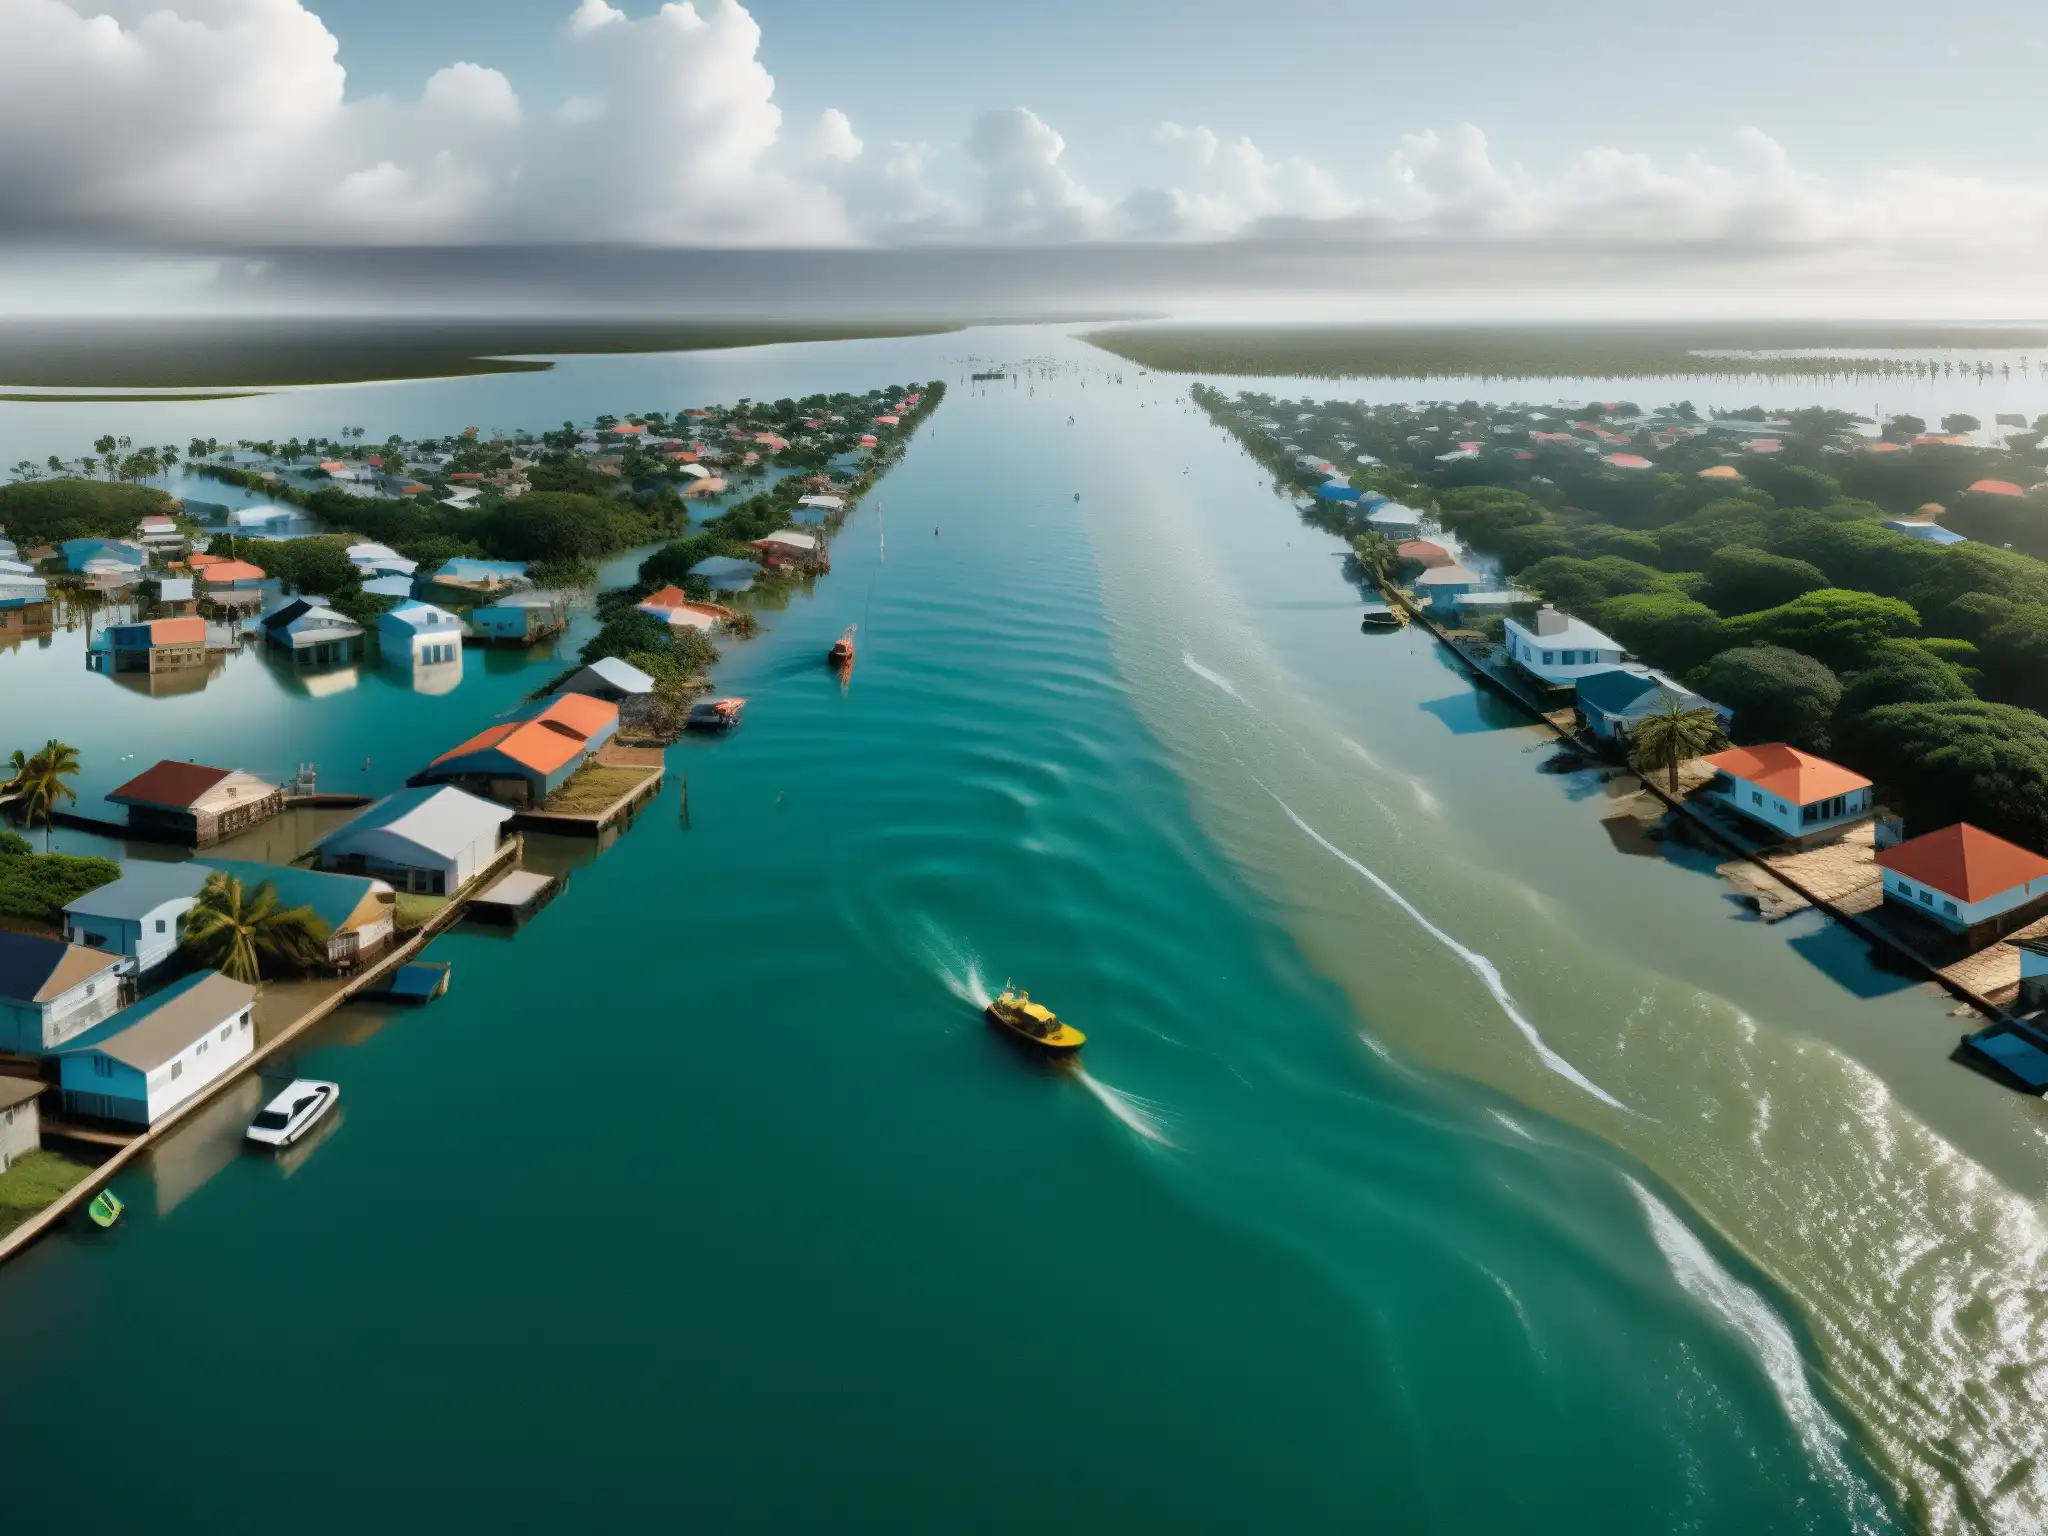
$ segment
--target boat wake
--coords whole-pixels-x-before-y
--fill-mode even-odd
[[[1068,1068],[1069,1074],[1119,1121],[1139,1136],[1158,1145],[1178,1149],[1167,1134],[1158,1106],[1105,1084],[1093,1077],[1077,1063]]]
[[[1203,665],[1190,652],[1183,650],[1182,660],[1187,669],[1240,702],[1246,702],[1235,684],[1222,675]]]
[[[1291,821],[1313,841],[1370,882],[1436,940],[1454,953],[1479,977],[1500,1008],[1530,1044],[1546,1067],[1611,1107],[1630,1113],[1629,1107],[1588,1078],[1548,1044],[1512,998],[1491,959],[1463,944],[1433,923],[1389,882],[1328,840],[1266,786],[1260,784]]]
[[[1815,1468],[1850,1496],[1850,1513],[1860,1530],[1888,1529],[1881,1501],[1849,1465],[1844,1455],[1845,1433],[1811,1390],[1798,1347],[1788,1326],[1766,1301],[1724,1269],[1689,1227],[1634,1179],[1625,1179],[1644,1213],[1654,1240],[1680,1287],[1715,1315],[1751,1349]]]

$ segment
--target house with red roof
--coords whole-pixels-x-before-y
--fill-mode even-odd
[[[445,753],[407,782],[414,786],[447,783],[517,808],[538,808],[617,732],[619,717],[617,704],[578,693],[560,696],[531,718],[493,725]]]
[[[1981,931],[1987,939],[1996,931],[2023,923],[2048,906],[2048,859],[1972,825],[1960,823],[1908,840],[1877,853],[1876,862],[1882,869],[1883,894],[1888,907],[1900,908],[1955,932]]]
[[[247,829],[279,814],[284,807],[282,789],[250,773],[175,760],[164,760],[107,794],[107,801],[125,808],[131,834],[140,839],[180,842],[202,846]]]
[[[1733,748],[1701,759],[1716,775],[1701,793],[1778,836],[1795,841],[1824,841],[1871,815],[1873,802],[1871,781],[1838,764],[1781,743]]]

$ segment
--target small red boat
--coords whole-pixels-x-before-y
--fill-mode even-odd
[[[850,668],[855,659],[854,636],[858,625],[851,625],[833,645],[828,653],[828,664],[837,669]]]

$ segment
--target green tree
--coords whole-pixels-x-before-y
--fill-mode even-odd
[[[264,970],[302,972],[321,964],[327,956],[328,927],[309,906],[280,909],[275,885],[266,880],[246,895],[240,879],[218,870],[209,877],[187,919],[181,943],[197,962],[252,985],[264,980]]]
[[[1361,570],[1375,583],[1384,583],[1398,562],[1397,544],[1381,531],[1374,529],[1353,536],[1352,542],[1354,555]]]
[[[39,817],[45,825],[47,850],[53,830],[55,813],[63,802],[76,802],[76,792],[67,781],[78,774],[80,764],[77,749],[51,738],[34,755],[26,757],[18,750],[13,753],[11,763],[13,774],[7,786],[8,791],[19,796],[17,802],[26,823],[32,826]]]
[[[1646,777],[1661,769],[1666,772],[1668,791],[1675,797],[1680,789],[1679,771],[1683,763],[1712,751],[1726,743],[1719,716],[1712,708],[1683,709],[1675,697],[1666,695],[1663,709],[1637,722],[1628,739],[1634,764]]]
[[[2031,710],[1979,699],[1881,706],[1865,717],[1858,767],[1885,786],[1890,799],[1914,825],[1933,829],[1962,819],[2037,850],[2048,846],[2048,720]]]
[[[1724,615],[1745,614],[1779,606],[1831,585],[1823,572],[1812,564],[1741,545],[1720,549],[1707,560],[1702,599]]]
[[[1839,671],[1865,667],[1881,642],[1906,636],[1918,629],[1918,614],[1908,603],[1869,592],[1826,587],[1774,608],[1728,620],[1728,635],[1740,645],[1776,646],[1801,651]]]
[[[1681,672],[1703,663],[1728,644],[1723,620],[1710,608],[1673,590],[1625,595],[1611,599],[1599,610],[1601,624],[1630,651],[1659,667]]]
[[[2040,710],[2048,707],[2048,605],[2026,604],[2011,607],[2008,614],[1983,633],[1979,645],[1986,691],[1994,697]]]
[[[1671,588],[1670,576],[1649,566],[1614,555],[1585,559],[1568,556],[1555,556],[1539,561],[1520,572],[1519,583],[1552,602],[1555,606],[1591,620],[1608,599],[1630,593],[1642,593]]]
[[[1830,725],[1842,695],[1842,684],[1832,671],[1809,655],[1775,646],[1744,646],[1722,652],[1692,676],[1693,686],[1705,696],[1733,710],[1733,735],[1749,744],[1782,741],[1807,750],[1824,751],[1828,748]]]

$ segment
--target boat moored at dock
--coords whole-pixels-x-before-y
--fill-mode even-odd
[[[730,697],[713,700],[699,701],[692,706],[686,721],[687,728],[694,731],[726,732],[730,730],[740,722],[742,712],[747,701],[742,697]]]

